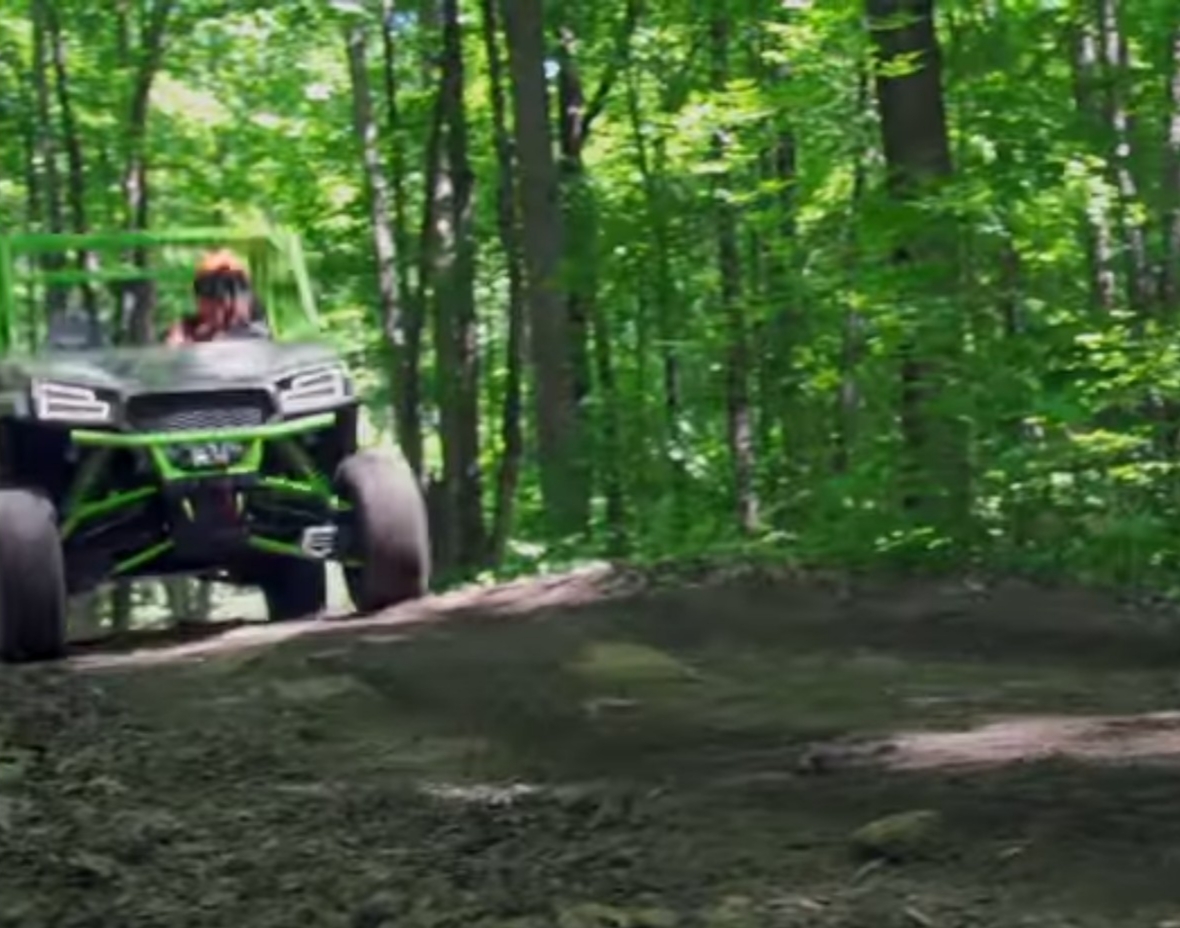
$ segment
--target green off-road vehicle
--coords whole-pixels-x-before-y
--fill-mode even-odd
[[[188,574],[262,589],[271,621],[311,616],[326,606],[325,562],[339,561],[356,610],[367,613],[425,594],[431,569],[425,503],[413,474],[400,456],[358,448],[358,399],[339,353],[315,338],[319,324],[298,238],[278,230],[247,234],[219,228],[174,233],[0,236],[0,659],[11,663],[59,658],[67,650],[67,599],[113,580]],[[103,333],[126,331],[126,320],[106,318],[94,306],[115,300],[126,287],[150,287],[171,318],[191,310],[194,258],[207,247],[231,247],[248,260],[266,324],[259,337],[181,346],[117,344]],[[132,249],[152,249],[150,269],[113,263]]]

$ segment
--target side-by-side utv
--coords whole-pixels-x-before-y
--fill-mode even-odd
[[[278,230],[246,234],[220,228],[164,233],[0,236],[0,661],[17,662],[56,659],[66,652],[67,599],[112,580],[188,574],[262,589],[271,621],[310,616],[325,608],[325,562],[338,560],[357,611],[372,612],[425,594],[431,572],[425,503],[414,475],[399,455],[358,448],[358,399],[342,358],[317,335],[319,320],[298,238]],[[247,257],[265,318],[261,336],[188,345],[118,344],[104,333],[127,327],[102,320],[94,304],[127,286],[153,286],[164,322],[191,309],[191,274],[197,253],[210,247],[228,247]],[[152,249],[150,268],[115,263],[131,249]]]

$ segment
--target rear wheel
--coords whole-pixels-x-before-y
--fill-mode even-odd
[[[317,561],[305,561],[294,558],[276,558],[264,567],[258,583],[266,601],[268,620],[274,622],[305,618],[317,615],[325,609],[327,596],[325,564]]]
[[[355,608],[362,613],[377,611],[424,595],[428,589],[431,565],[428,521],[425,502],[413,472],[402,457],[366,449],[346,458],[337,469],[335,481],[337,493],[352,506],[353,537],[351,547],[354,563],[344,565],[344,577]]]
[[[64,562],[55,511],[49,500],[37,493],[21,489],[0,489],[0,660],[11,663],[51,660],[64,657],[67,641],[67,603]]]

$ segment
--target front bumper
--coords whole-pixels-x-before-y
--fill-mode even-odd
[[[201,429],[145,433],[76,429],[71,431],[71,440],[79,446],[116,448],[136,448],[145,449],[190,444],[263,441],[293,437],[332,426],[335,421],[335,413],[324,413],[255,426],[206,430]]]
[[[85,474],[75,487],[72,501],[65,507],[62,534],[68,550],[82,562],[98,556],[97,572],[116,576],[194,568],[217,568],[257,553],[315,560],[349,560],[351,528],[350,508],[335,495],[329,477],[319,472],[294,438],[335,426],[336,414],[322,413],[246,428],[202,429],[144,433],[79,429],[70,433],[76,447],[90,449],[89,462],[97,479],[106,457],[120,451],[143,451],[145,466],[156,474],[135,490],[105,496],[94,493]],[[279,454],[287,475],[279,476],[262,462],[269,446]],[[139,527],[134,538],[118,528],[120,522]]]

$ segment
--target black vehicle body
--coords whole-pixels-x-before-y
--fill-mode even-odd
[[[340,555],[341,505],[331,485],[337,465],[356,450],[357,403],[339,359],[324,346],[238,340],[170,348],[158,346],[55,353],[0,361],[0,483],[40,488],[60,514],[68,592],[85,592],[109,578],[197,572],[246,583],[257,573],[260,554],[329,558]],[[285,397],[308,382],[295,412]]]

